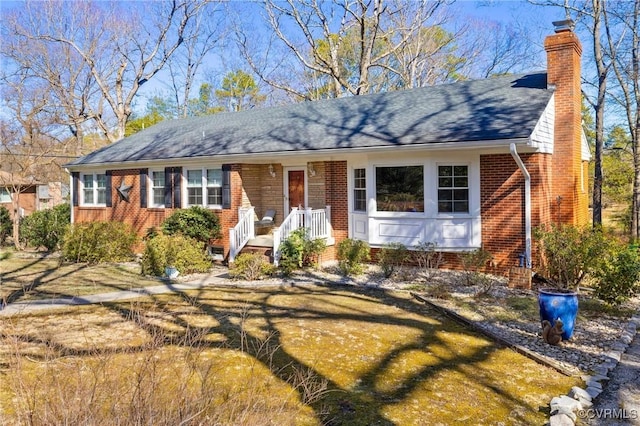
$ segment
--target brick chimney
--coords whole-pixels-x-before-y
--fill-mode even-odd
[[[581,139],[582,133],[581,120],[581,59],[582,47],[578,38],[572,29],[574,23],[570,20],[554,22],[555,34],[549,36],[545,39],[544,46],[547,53],[548,85],[555,86],[555,111],[554,148],[552,164],[551,206],[552,221],[576,225],[588,223],[588,184],[586,164],[582,161]]]

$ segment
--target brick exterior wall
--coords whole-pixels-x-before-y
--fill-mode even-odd
[[[331,206],[331,223],[333,230],[333,236],[335,240],[335,245],[328,247],[322,257],[322,261],[332,260],[336,260],[336,248],[338,243],[348,237],[348,192],[347,161],[329,161],[324,163],[324,178],[326,205]],[[314,166],[318,164],[314,162]]]
[[[79,223],[97,221],[119,221],[129,224],[139,236],[143,236],[150,227],[159,227],[164,220],[173,213],[174,209],[154,208],[142,208],[140,201],[140,169],[129,169],[127,170],[118,170],[112,171],[112,189],[111,201],[112,207],[74,207],[74,222]],[[131,189],[129,192],[129,202],[121,200],[115,188],[119,187],[123,182],[127,185],[131,185]]]
[[[330,203],[327,203],[326,176],[326,167],[324,162],[315,162],[313,163],[309,163],[315,172],[315,176],[308,175],[308,181],[307,185],[308,193],[308,206],[314,209],[323,209]]]
[[[37,210],[37,190],[36,186],[30,186],[28,187],[24,187],[20,189],[20,193],[13,192],[10,187],[8,188],[11,192],[11,197],[18,197],[18,208],[23,208],[25,216],[27,216]],[[14,214],[14,210],[12,201],[7,203],[0,203],[0,206],[4,206],[9,212],[11,218],[13,221]]]
[[[480,160],[481,188],[481,208],[483,247],[494,255],[494,260],[499,271],[506,272],[510,266],[517,266],[519,260],[518,255],[525,251],[524,178],[512,156],[507,153],[497,155],[483,155]],[[543,223],[549,223],[551,219],[551,175],[547,172],[553,157],[547,154],[522,154],[521,157],[531,176],[531,202],[532,226],[535,227]]]
[[[283,188],[283,170],[281,164],[271,164],[275,173],[275,177],[271,176],[268,164],[243,164],[241,167],[241,173],[243,189],[242,203],[243,207],[255,206],[256,220],[260,220],[268,209],[272,209],[276,211],[275,223],[280,224],[286,216],[287,212],[283,212],[284,199]]]
[[[217,213],[220,220],[221,230],[222,235],[215,243],[223,246],[225,259],[228,254],[230,248],[229,235],[229,229],[236,225],[238,221],[238,209],[243,206],[243,182],[241,173],[242,171],[242,165],[238,164],[233,164],[231,167],[231,205],[229,209],[216,210],[215,213]]]

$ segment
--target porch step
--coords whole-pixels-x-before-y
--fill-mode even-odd
[[[254,238],[248,241],[245,247],[250,247],[271,248],[272,250],[274,241],[272,235],[259,235]]]

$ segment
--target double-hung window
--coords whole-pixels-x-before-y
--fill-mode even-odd
[[[354,169],[354,200],[353,211],[367,211],[366,182],[366,169],[362,168]]]
[[[222,169],[206,169],[206,179],[207,201],[208,206],[222,206]]]
[[[83,197],[82,204],[90,206],[106,206],[106,174],[102,173],[82,174],[82,182],[83,188],[82,193]]]
[[[469,181],[468,166],[464,165],[440,165],[438,168],[438,213],[469,213]]]
[[[164,207],[165,201],[165,171],[151,171],[151,181],[152,207]]]
[[[222,207],[222,170],[219,168],[205,168],[203,169],[193,169],[187,170],[187,202],[188,206],[198,205],[212,207]]]

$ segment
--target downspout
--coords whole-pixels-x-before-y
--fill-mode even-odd
[[[69,193],[70,215],[70,223],[73,224],[74,222],[74,216],[73,195],[73,177],[70,172],[68,168],[64,168],[64,170],[69,176]]]
[[[515,143],[510,143],[510,153],[516,162],[524,177],[525,181],[525,266],[530,269],[532,265],[531,258],[532,231],[531,218],[531,177],[517,151]]]

